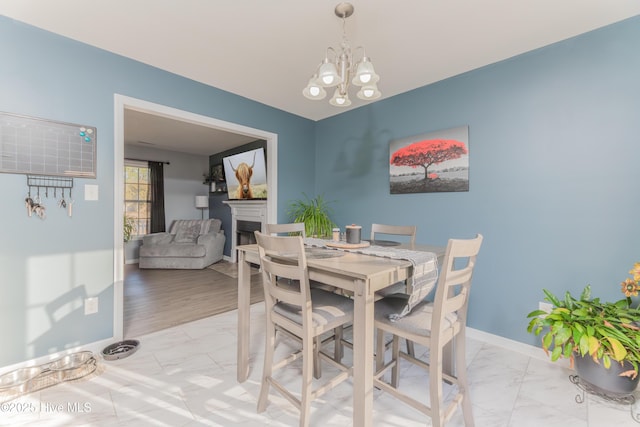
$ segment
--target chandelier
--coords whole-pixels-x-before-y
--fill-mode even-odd
[[[352,50],[346,35],[346,18],[350,17],[354,11],[353,5],[349,3],[341,3],[336,6],[334,11],[336,15],[343,20],[343,36],[341,45],[339,50],[328,47],[324,58],[304,89],[303,94],[306,98],[314,100],[324,99],[326,95],[325,88],[336,87],[334,94],[328,103],[338,107],[346,107],[351,105],[348,92],[350,83],[360,87],[356,97],[365,100],[373,100],[382,96],[376,85],[380,77],[375,73],[373,65],[365,53],[364,48],[360,46]],[[354,62],[355,53],[362,51],[361,57],[358,61]]]

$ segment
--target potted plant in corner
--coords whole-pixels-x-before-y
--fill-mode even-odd
[[[592,298],[590,285],[586,285],[578,300],[567,291],[563,300],[544,288],[545,300],[552,304],[552,310],[548,313],[541,310],[532,311],[527,317],[531,319],[527,331],[539,336],[543,331],[542,346],[553,362],[563,357],[570,359],[571,367],[575,367],[581,382],[585,382],[597,391],[609,395],[629,395],[638,386],[640,361],[640,310],[631,307],[631,296],[638,294],[640,278],[640,263],[636,263],[630,273],[634,277],[625,280],[621,285],[626,298],[613,302],[603,302],[598,298]]]
[[[128,242],[130,240],[134,230],[134,220],[126,215],[124,215],[123,228],[123,238],[124,242]]]
[[[126,265],[127,259],[132,259],[136,258],[135,253],[136,248],[139,243],[135,241],[130,241],[135,229],[134,219],[129,217],[125,213],[123,220],[123,239],[124,243],[123,248],[123,261]]]
[[[331,212],[328,202],[320,195],[311,199],[304,193],[304,200],[294,200],[290,202],[289,207],[288,216],[292,222],[303,222],[305,225],[305,232],[308,237],[328,237],[332,235],[332,230],[335,225],[329,216]]]

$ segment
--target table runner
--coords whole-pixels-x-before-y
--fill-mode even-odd
[[[397,320],[409,314],[413,307],[423,300],[431,291],[435,287],[438,276],[438,266],[436,254],[431,252],[418,251],[394,247],[372,245],[366,248],[350,249],[337,248],[326,246],[326,240],[315,238],[304,238],[304,244],[309,246],[320,247],[333,250],[338,250],[394,259],[401,259],[410,261],[413,268],[413,273],[409,279],[412,291],[407,301],[406,305],[400,313],[396,313],[389,315],[389,319],[393,321]]]

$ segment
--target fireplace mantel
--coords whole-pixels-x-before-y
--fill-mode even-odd
[[[231,239],[231,262],[237,262],[237,256],[236,249],[238,237],[237,221],[246,221],[259,222],[261,225],[261,231],[263,231],[267,222],[267,200],[229,200],[221,202],[231,207],[232,221],[232,227],[230,239]]]

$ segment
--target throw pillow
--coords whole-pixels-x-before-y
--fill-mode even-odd
[[[176,234],[174,241],[178,243],[194,243],[199,235],[201,230],[201,224],[197,223],[189,226],[183,226],[179,228]]]

